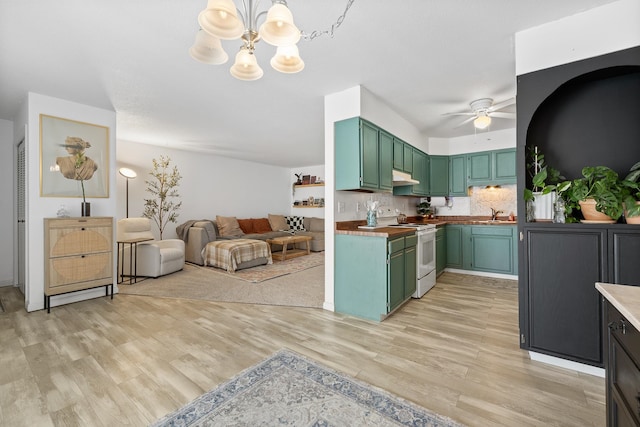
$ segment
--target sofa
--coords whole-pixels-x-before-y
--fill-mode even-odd
[[[185,261],[199,265],[204,265],[202,251],[209,242],[221,239],[252,239],[265,241],[274,237],[288,236],[293,234],[313,237],[309,243],[311,251],[317,252],[324,251],[324,218],[291,216],[269,214],[268,218],[238,219],[234,217],[216,216],[216,220],[191,220],[179,225],[176,229],[177,235],[185,241]],[[298,247],[306,248],[306,243],[297,243]],[[240,268],[248,268],[254,265],[244,265]],[[272,250],[280,250],[275,244]]]

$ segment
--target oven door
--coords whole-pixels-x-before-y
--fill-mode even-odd
[[[422,231],[417,232],[418,239],[417,248],[417,273],[418,279],[425,276],[436,269],[436,232],[435,228],[430,230]]]

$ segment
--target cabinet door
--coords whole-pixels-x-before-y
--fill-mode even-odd
[[[640,286],[640,264],[638,257],[640,253],[640,230],[609,230],[609,262],[610,282],[620,284]]]
[[[392,311],[404,301],[404,297],[405,279],[404,275],[405,267],[405,258],[404,249],[399,251],[389,254],[388,285],[388,312]]]
[[[445,226],[437,229],[436,234],[436,274],[439,275],[443,272],[446,267],[447,263],[447,251],[446,230]]]
[[[401,139],[393,138],[393,169],[403,171],[404,169],[404,143]]]
[[[361,173],[362,187],[373,189],[378,189],[379,185],[379,168],[378,129],[372,125],[362,120],[361,125]]]
[[[482,152],[478,153],[470,154],[467,159],[467,184],[472,185],[479,182],[484,183],[490,182],[492,178],[492,157],[491,152]]]
[[[423,196],[427,196],[429,188],[428,165],[428,158],[426,154],[419,150],[415,149],[413,151],[413,168],[412,177],[420,182],[418,184],[413,186],[413,194]]]
[[[500,273],[505,274],[514,274],[513,254],[515,249],[513,238],[514,226],[471,226],[471,270]]]
[[[446,266],[450,268],[463,269],[463,257],[462,234],[463,226],[459,225],[446,225]]]
[[[404,254],[405,258],[404,279],[404,298],[406,299],[410,297],[415,293],[417,285],[417,271],[416,246],[406,248]]]
[[[429,156],[429,196],[447,196],[449,192],[449,160],[448,156]]]
[[[507,150],[498,150],[493,152],[493,179],[495,182],[504,184],[509,183],[516,183],[517,178],[516,173],[516,149],[509,149]]]
[[[381,130],[379,132],[379,188],[382,190],[392,190],[393,186],[392,177],[394,146],[393,137],[389,134]]]
[[[403,150],[403,154],[404,172],[408,173],[412,173],[413,171],[413,153],[414,149],[413,148],[410,144],[404,143]]]
[[[607,275],[605,262],[606,252],[606,230],[598,229],[573,230],[559,227],[547,228],[526,228],[524,289],[521,294],[525,296],[528,306],[524,308],[528,316],[528,331],[524,332],[529,349],[540,352],[602,367],[602,310],[600,298],[594,284],[605,279]]]
[[[456,196],[467,196],[467,186],[466,155],[462,155],[458,156],[450,156],[449,175],[449,195]]]

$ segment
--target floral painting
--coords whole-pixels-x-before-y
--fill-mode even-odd
[[[64,197],[103,198],[109,196],[108,180],[109,131],[108,127],[40,114],[40,184],[41,196],[48,197]]]

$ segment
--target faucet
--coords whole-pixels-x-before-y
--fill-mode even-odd
[[[495,221],[497,220],[497,216],[501,213],[503,213],[503,211],[499,210],[497,210],[492,207],[491,210],[491,221]]]

